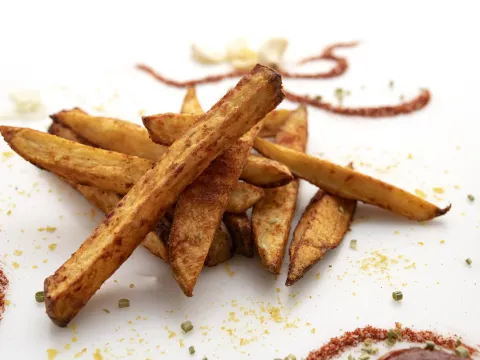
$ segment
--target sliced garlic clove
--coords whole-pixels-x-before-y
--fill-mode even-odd
[[[262,64],[268,66],[274,67],[278,67],[282,62],[284,54],[288,45],[288,40],[284,38],[272,38],[265,42],[260,48],[258,52],[258,61]]]
[[[195,44],[192,44],[191,49],[192,54],[192,58],[196,61],[202,64],[216,64],[221,63],[225,61],[225,55],[208,51]]]

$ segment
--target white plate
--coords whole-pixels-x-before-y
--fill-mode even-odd
[[[478,54],[463,47],[474,39],[472,11],[449,15],[451,29],[446,31],[443,20],[454,10],[442,5],[433,9],[408,2],[399,9],[375,7],[306,4],[304,10],[281,10],[281,16],[264,17],[268,5],[250,4],[239,10],[238,18],[249,15],[252,28],[231,29],[227,18],[208,15],[209,22],[196,16],[197,8],[187,13],[181,29],[177,19],[186,3],[168,9],[118,7],[114,16],[106,17],[107,10],[78,9],[78,17],[93,16],[87,23],[58,14],[57,25],[48,20],[46,12],[27,15],[35,52],[35,57],[21,45],[14,54],[12,37],[0,70],[0,103],[4,112],[9,90],[20,88],[39,89],[48,113],[78,105],[93,113],[102,107],[105,114],[139,122],[138,110],[151,112],[178,111],[184,91],[168,88],[133,70],[134,61],[143,60],[171,75],[186,78],[219,71],[191,64],[188,53],[188,42],[216,35],[214,44],[244,34],[259,42],[271,35],[287,35],[291,40],[290,60],[313,53],[334,40],[364,40],[359,48],[341,51],[352,63],[346,76],[328,81],[285,81],[285,87],[299,93],[319,94],[332,99],[336,86],[352,90],[352,96],[345,101],[350,105],[396,103],[400,95],[414,96],[420,87],[429,87],[433,96],[431,104],[420,113],[389,119],[346,118],[309,108],[309,152],[343,164],[353,161],[357,169],[410,190],[422,189],[431,201],[443,206],[451,201],[453,209],[445,216],[424,224],[411,222],[369,206],[359,205],[355,221],[345,240],[292,288],[284,287],[288,257],[277,280],[261,268],[258,258],[248,259],[237,256],[225,265],[203,270],[192,298],[186,298],[176,284],[167,266],[140,247],[65,330],[53,325],[33,295],[43,287],[43,280],[60,266],[101,221],[101,215],[67,185],[16,156],[0,156],[0,260],[10,282],[7,298],[10,302],[0,323],[0,359],[47,359],[47,349],[57,349],[57,359],[71,359],[77,354],[90,359],[97,350],[104,359],[130,358],[219,359],[271,359],[292,353],[300,358],[343,331],[370,324],[390,328],[396,320],[407,326],[463,336],[467,343],[478,344],[480,310],[478,306],[480,270],[480,193],[478,189],[479,161]],[[234,82],[198,88],[199,98],[205,109],[212,105]],[[45,117],[38,120],[2,119],[0,123],[46,130],[49,120]],[[315,189],[303,182],[294,225]],[[196,328],[185,336],[179,326],[188,317]],[[390,298],[393,290],[403,290],[404,300],[397,303]],[[123,28],[109,37],[106,29],[115,29],[128,19],[129,31]],[[129,297],[131,308],[117,309],[117,300]],[[24,29],[13,37],[25,45],[29,32]],[[277,21],[288,22],[289,27],[275,32]],[[358,252],[349,248],[349,239],[358,239]],[[47,226],[57,227],[53,234],[37,230]],[[380,269],[381,256],[387,256],[387,269]],[[0,155],[11,150],[0,140]],[[470,192],[478,198],[473,204],[466,199]],[[187,354],[190,344],[197,348],[194,356]],[[444,194],[435,194],[433,187],[444,188]],[[175,16],[154,16],[166,10]],[[468,256],[474,261],[470,267],[464,262]],[[387,86],[390,80],[396,81],[393,90]],[[54,243],[58,245],[53,252],[47,246]],[[343,18],[340,10],[351,9]],[[286,103],[279,106],[292,108],[294,104]]]

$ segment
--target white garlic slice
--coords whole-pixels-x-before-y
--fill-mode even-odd
[[[195,44],[191,45],[192,58],[196,61],[202,64],[216,64],[221,63],[225,61],[225,55],[208,51]]]
[[[278,67],[282,63],[283,57],[288,45],[288,40],[284,38],[272,38],[265,42],[260,48],[258,52],[258,61],[262,64],[268,66],[274,67]]]
[[[227,57],[229,61],[240,60],[249,60],[253,61],[254,58],[256,62],[257,56],[256,52],[249,48],[248,43],[246,39],[235,39],[228,44],[226,52],[227,53]]]

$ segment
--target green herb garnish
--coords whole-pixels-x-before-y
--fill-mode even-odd
[[[470,353],[469,353],[468,349],[460,345],[456,347],[455,352],[456,355],[464,358],[468,358],[470,357]]]
[[[425,342],[425,349],[430,350],[434,350],[435,348],[435,343],[432,341],[429,340]]]
[[[195,350],[194,346],[190,346],[189,348],[189,352],[191,355],[195,354]]]
[[[293,354],[289,354],[284,360],[296,360],[296,358]]]
[[[398,335],[396,331],[394,329],[390,329],[389,331],[388,329],[387,335],[388,339],[396,339],[394,340],[398,339]]]
[[[392,293],[392,297],[395,301],[399,301],[403,299],[403,293],[400,291],[396,291]]]
[[[123,308],[130,307],[130,303],[129,299],[120,299],[118,302],[118,306],[119,308]]]
[[[471,265],[472,263],[472,262],[471,258],[468,258],[465,260],[468,265]]]
[[[472,194],[468,194],[467,197],[469,201],[473,202],[475,199],[475,198]]]
[[[370,356],[366,354],[361,355],[358,359],[359,360],[369,360],[370,358]]]
[[[42,291],[40,291],[35,293],[35,298],[36,302],[41,303],[45,302],[44,301],[44,292]]]
[[[357,250],[357,240],[353,239],[355,240],[350,240],[350,248],[356,250]]]
[[[189,332],[193,329],[193,325],[191,321],[186,321],[181,324],[181,328],[185,333]]]
[[[108,310],[109,309],[104,308],[103,311],[108,314],[111,312]]]

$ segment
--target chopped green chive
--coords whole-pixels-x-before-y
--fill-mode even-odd
[[[315,100],[320,101],[322,100],[322,96],[318,95],[317,94],[314,98]]]
[[[355,360],[355,358],[350,354],[349,353],[348,360]]]
[[[361,355],[358,359],[359,360],[369,360],[370,358],[370,356],[366,354]]]
[[[388,329],[387,335],[388,339],[394,339],[394,340],[398,339],[398,335],[396,331],[394,329],[390,329],[389,331]]]
[[[208,360],[208,358],[206,356],[201,359],[203,360]],[[280,360],[281,360],[281,359],[280,358]]]
[[[386,344],[390,347],[394,346],[396,344],[397,340],[393,338],[389,338],[388,340],[387,338]]]
[[[369,338],[368,338],[364,340],[364,345],[368,346],[372,346],[373,344],[373,340]]]
[[[472,262],[471,258],[468,258],[465,260],[468,265],[471,265],[472,263]]]
[[[296,360],[296,358],[293,354],[289,354],[284,360]]]
[[[105,308],[104,307],[103,311],[108,314],[109,313],[111,312],[107,309]]]
[[[392,88],[394,87],[394,82],[395,81],[391,80],[389,82],[389,87]]]
[[[35,293],[35,298],[36,302],[41,303],[45,302],[44,301],[44,292],[42,291],[40,291]]]
[[[195,354],[195,350],[194,346],[190,346],[189,348],[189,352],[191,355]]]
[[[464,358],[468,358],[470,357],[470,353],[469,353],[468,349],[460,345],[456,347],[455,352],[456,355],[461,357]]]
[[[472,194],[468,194],[467,197],[469,201],[473,202],[475,199],[475,198]]]
[[[364,347],[360,350],[368,354],[373,355],[377,354],[378,350],[379,350],[378,348],[374,348],[371,345]]]
[[[435,343],[432,341],[429,340],[425,342],[425,349],[430,350],[434,350],[435,348]]]
[[[350,248],[352,249],[357,250],[357,240],[351,240],[350,243]]]
[[[189,332],[193,329],[193,325],[191,321],[186,321],[181,324],[181,328],[185,333]]]
[[[456,347],[462,345],[462,343],[460,339],[458,337],[455,342],[455,345]]]
[[[403,293],[400,291],[396,291],[392,293],[392,297],[395,301],[399,301],[403,299]]]
[[[130,303],[129,299],[120,299],[118,302],[118,306],[119,308],[123,308],[130,307]]]

